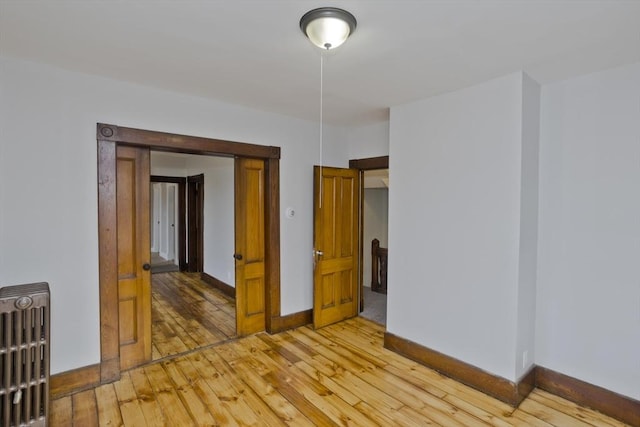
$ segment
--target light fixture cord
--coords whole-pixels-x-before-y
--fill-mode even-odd
[[[319,154],[320,158],[319,165],[319,208],[322,209],[323,189],[323,177],[322,173],[323,165],[323,92],[323,80],[324,58],[324,52],[320,52],[320,118],[319,141]]]

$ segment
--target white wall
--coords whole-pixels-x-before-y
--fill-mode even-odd
[[[232,256],[235,248],[234,233],[234,159],[227,157],[219,157],[200,155],[187,155],[156,152],[151,153],[151,173],[155,175],[161,175],[185,177],[204,174],[203,252],[204,250],[203,271],[233,287],[235,286],[235,263]]]
[[[103,122],[125,126],[281,147],[281,202],[282,218],[285,206],[294,206],[300,215],[281,224],[281,310],[283,315],[312,308],[312,290],[312,166],[317,160],[318,124],[209,100],[67,71],[44,65],[0,57],[0,151],[0,284],[5,285],[45,280],[51,284],[52,294],[52,373],[97,363],[100,355],[99,332],[96,137],[96,122]],[[331,139],[345,137],[345,130],[329,128],[326,132],[325,145],[330,156],[346,151],[347,141]]]
[[[376,237],[380,242],[380,246],[386,248],[388,244],[388,194],[389,192],[387,188],[370,188],[364,190],[363,217],[363,282],[364,286],[371,287],[371,264],[372,260],[371,251],[371,241]]]
[[[348,160],[355,159],[384,156],[389,155],[389,121],[386,121],[370,125],[352,128],[348,130]]]
[[[540,222],[536,343],[536,364],[549,368],[640,400],[640,62],[632,65],[572,79],[543,87],[541,101],[542,107],[540,149]]]
[[[150,155],[151,171],[151,175],[168,176],[185,177],[186,169],[186,160],[189,155],[151,151]]]
[[[516,340],[521,188],[522,90],[523,73],[515,73],[476,86],[391,109],[390,132],[390,174],[393,190],[389,195],[389,279],[387,325],[388,331],[510,380],[516,380]]]
[[[520,219],[519,262],[517,304],[516,355],[515,378],[519,378],[526,374],[534,363],[535,347],[535,317],[538,231],[538,202],[539,194],[538,189],[540,109],[540,88],[539,84],[523,73],[522,122],[521,188]]]
[[[189,176],[204,174],[204,200],[203,249],[204,253],[203,270],[210,275],[224,282],[230,286],[235,288],[235,261],[233,256],[235,245],[234,198],[234,158],[198,156],[191,156],[186,159],[187,172]]]

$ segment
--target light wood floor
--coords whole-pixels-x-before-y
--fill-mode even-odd
[[[306,327],[274,335],[262,333],[193,352],[125,372],[120,381],[52,401],[51,426],[163,426],[220,425],[301,426],[320,425],[325,426],[344,425],[421,426],[430,425],[463,426],[489,425],[500,426],[624,426],[611,418],[536,389],[515,411],[509,406],[383,348],[383,327],[360,317],[319,330]]]
[[[205,283],[199,277],[199,273],[168,272],[152,274],[152,359],[156,360],[169,356],[186,352],[194,349],[224,341],[236,335],[235,308],[235,301],[229,298],[216,289]]]

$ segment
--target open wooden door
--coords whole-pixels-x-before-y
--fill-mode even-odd
[[[150,250],[149,193],[150,189],[149,172],[149,149],[117,146],[117,181],[116,185],[117,211],[117,236],[119,323],[120,357],[120,368],[125,370],[151,360],[151,299]]]
[[[358,294],[359,216],[360,197],[359,170],[324,167],[316,167],[314,169],[314,298],[313,321],[316,329],[357,315],[358,303]]]
[[[235,239],[236,307],[237,335],[243,336],[265,330],[265,259],[265,161],[256,159],[237,158],[235,164]]]
[[[204,244],[203,245],[204,237],[203,231],[204,217],[204,174],[187,177],[187,205],[188,227],[188,272],[203,272]]]

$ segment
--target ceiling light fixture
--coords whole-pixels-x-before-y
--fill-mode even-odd
[[[347,39],[355,30],[357,23],[355,17],[350,13],[342,9],[331,7],[325,7],[312,10],[303,15],[300,21],[300,27],[302,31],[314,45],[327,50],[336,48],[343,44]]]

